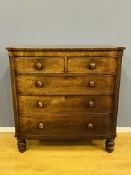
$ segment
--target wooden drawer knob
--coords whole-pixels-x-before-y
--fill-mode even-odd
[[[93,124],[92,123],[88,123],[88,128],[91,129],[93,128]]]
[[[91,62],[89,65],[89,68],[93,70],[94,69],[96,68],[96,63],[95,62]]]
[[[88,104],[89,107],[94,107],[94,102],[93,101],[89,101]]]
[[[95,87],[95,82],[94,81],[90,81],[89,83],[89,87]]]
[[[42,69],[42,65],[39,61],[36,65],[37,70],[38,69]]]
[[[36,83],[37,88],[38,87],[42,87],[43,86],[43,82],[41,80],[37,80]]]
[[[44,103],[42,101],[38,101],[37,104],[38,107],[40,108],[44,107]]]
[[[41,121],[38,125],[39,129],[43,129],[44,127],[44,123],[42,122]]]

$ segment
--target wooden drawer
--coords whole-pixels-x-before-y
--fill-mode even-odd
[[[64,72],[64,58],[62,57],[18,57],[16,58],[15,59],[15,68],[16,72],[21,73],[60,73]]]
[[[68,72],[81,73],[115,73],[117,68],[117,62],[116,58],[96,57],[71,57],[69,58],[68,59]]]
[[[27,113],[33,114],[34,113],[62,113],[60,114],[65,113],[107,113],[112,112],[113,108],[113,97],[111,96],[18,96],[18,100],[19,112],[20,114]]]
[[[70,76],[72,75],[64,76],[56,76],[38,75],[40,76],[32,75],[20,75],[16,77],[17,81],[17,92],[21,94],[31,95],[29,94],[36,95],[48,95],[57,94],[61,95],[66,94],[64,95],[73,94],[75,95],[82,94],[80,95],[89,94],[95,93],[96,94],[105,93],[109,93],[113,92],[115,76],[106,75],[100,76],[101,75],[92,76],[94,75],[83,76],[79,75],[75,76],[76,75]]]
[[[20,117],[19,119],[19,123],[20,133],[27,136],[30,135],[35,135],[40,136],[38,135],[49,136],[68,136],[70,137],[74,135],[81,136],[95,136],[110,135],[112,131],[111,129],[112,125],[112,117],[107,115],[108,116],[104,115],[101,116],[97,115],[98,116],[92,115],[88,115],[90,116],[79,116],[75,117],[71,116],[63,116],[65,117],[60,116],[56,117],[51,116],[35,117]]]

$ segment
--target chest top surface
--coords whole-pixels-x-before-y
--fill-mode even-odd
[[[126,48],[124,47],[119,47],[111,45],[87,45],[89,46],[83,45],[84,46],[80,45],[82,46],[77,45],[73,45],[69,46],[70,45],[65,45],[61,46],[57,45],[58,46],[33,46],[17,47],[7,47],[6,49],[10,51],[15,51],[15,50],[19,51],[26,50],[24,51],[30,50],[34,51],[35,50],[40,50],[38,51],[47,50],[70,50],[68,51],[73,50],[85,50],[90,51],[95,50],[93,51],[98,50],[108,50],[106,51],[111,50],[123,50]]]

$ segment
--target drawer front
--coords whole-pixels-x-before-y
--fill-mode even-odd
[[[94,58],[90,57],[92,58],[86,57],[70,57],[72,58],[68,58],[68,72],[81,73],[115,73],[117,68],[117,62],[116,58],[109,58],[99,57],[95,58],[94,56]]]
[[[80,135],[89,136],[110,135],[112,131],[111,132],[112,124],[112,118],[113,117],[104,115],[105,116],[95,116],[89,115],[91,116],[85,116],[71,117],[73,116],[55,117],[51,116],[41,117],[32,118],[31,116],[27,118],[28,117],[21,117],[19,118],[20,130],[21,134],[26,136],[31,135],[59,136],[69,136],[75,135],[79,136]]]
[[[17,90],[19,93],[28,94],[40,95],[44,95],[61,94],[59,95],[68,94],[74,94],[78,95],[79,94],[84,95],[82,94],[103,93],[109,93],[113,92],[115,76],[109,76],[105,75],[101,76],[100,75],[94,76],[93,75],[83,76],[77,75],[79,76],[47,76],[41,75],[37,76],[27,75],[20,75],[16,77],[17,81]]]
[[[31,113],[29,114],[37,113],[41,114],[42,113],[61,113],[59,114],[66,113],[107,113],[112,112],[113,108],[113,97],[111,96],[18,96],[18,100],[19,112],[21,114]]]
[[[62,57],[17,57],[15,60],[15,66],[16,72],[21,73],[60,73],[64,72],[64,58]]]

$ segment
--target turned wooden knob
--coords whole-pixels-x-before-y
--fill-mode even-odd
[[[88,128],[91,129],[93,128],[93,124],[92,123],[88,123]]]
[[[37,80],[36,83],[37,88],[38,87],[42,87],[43,86],[43,82],[41,80]]]
[[[93,101],[89,101],[88,104],[89,107],[94,107],[94,102]]]
[[[42,65],[39,61],[36,65],[37,70],[38,69],[42,69]]]
[[[40,128],[38,129],[43,129],[44,127],[44,123],[42,122],[40,122],[38,126]]]
[[[94,81],[90,81],[89,83],[89,87],[95,87],[95,82]]]
[[[96,68],[96,63],[95,62],[91,62],[89,65],[89,68],[93,70],[94,69]]]
[[[38,107],[41,108],[45,105],[44,104],[42,101],[38,101],[37,104]]]

